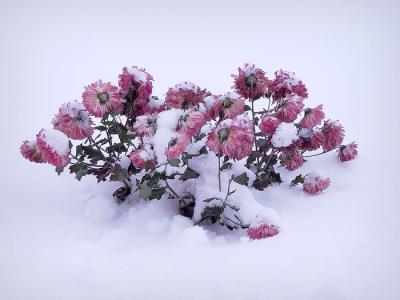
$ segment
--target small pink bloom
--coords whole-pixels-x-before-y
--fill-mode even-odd
[[[154,135],[157,129],[157,115],[144,115],[136,117],[136,120],[133,126],[133,130],[140,136],[148,136],[150,137]]]
[[[104,84],[101,79],[90,85],[85,87],[85,90],[82,96],[83,98],[83,103],[86,108],[93,116],[98,117],[103,117],[106,113],[115,112],[123,112],[123,104],[121,100],[121,95],[117,87],[108,82]]]
[[[249,228],[247,232],[248,236],[253,240],[262,239],[274,236],[278,234],[279,232],[279,228],[273,225],[261,224],[258,225],[253,227]]]
[[[267,79],[264,71],[258,68],[253,64],[245,63],[243,67],[238,67],[239,75],[231,75],[234,79],[234,87],[239,94],[243,97],[247,99],[254,100],[258,99],[263,96],[266,92],[267,84]]]
[[[301,137],[297,140],[296,144],[301,150],[310,151],[319,149],[321,147],[324,137],[320,130],[318,129],[301,128],[299,131],[298,136]]]
[[[157,159],[155,154],[151,146],[147,144],[143,146],[140,147],[142,148],[132,151],[129,155],[129,157],[132,163],[136,168],[143,169],[145,168],[146,162],[150,161],[150,169],[154,169],[157,165]]]
[[[302,81],[296,78],[294,73],[287,71],[280,70],[275,72],[275,79],[268,82],[268,90],[272,95],[274,101],[277,101],[283,99],[289,95],[294,94],[300,97],[304,98],[308,98],[307,90],[305,86]]]
[[[357,156],[358,152],[357,148],[358,146],[357,144],[353,142],[353,143],[346,145],[344,145],[340,146],[337,152],[338,152],[338,156],[340,160],[341,161],[343,162],[348,161],[353,159]]]
[[[54,128],[66,134],[69,138],[78,140],[90,137],[93,133],[93,128],[90,126],[93,124],[85,107],[80,103],[74,101],[63,104],[60,108],[58,113],[52,121]]]
[[[37,144],[36,140],[30,141],[25,140],[20,147],[20,151],[23,157],[29,160],[30,161],[38,163],[45,163],[46,161],[43,156]]]
[[[251,124],[247,124],[251,122],[241,121],[242,125],[238,122],[234,122],[229,119],[222,122],[215,127],[209,135],[206,144],[209,149],[214,152],[221,155],[227,155],[233,159],[239,160],[251,154],[252,150],[252,146],[254,142],[254,136]]]
[[[319,176],[313,175],[307,175],[304,181],[303,188],[304,192],[305,192],[309,194],[315,194],[319,192],[321,192],[328,188],[330,184],[330,179],[328,178],[323,178]]]
[[[204,97],[204,103],[206,111],[205,112],[205,116],[207,120],[210,120],[218,118],[220,109],[219,100],[219,96],[211,95]]]
[[[55,130],[48,130],[42,129],[37,136],[37,144],[39,149],[42,154],[44,159],[49,163],[57,167],[64,167],[69,163],[70,159],[69,155],[70,151],[68,138],[64,134],[59,131]]]
[[[277,127],[279,126],[280,122],[277,118],[270,116],[264,116],[261,120],[261,122],[259,126],[262,133],[269,136],[274,134]]]
[[[323,107],[324,106],[320,105],[315,108],[309,108],[305,109],[304,118],[300,121],[300,125],[304,128],[311,128],[320,124],[323,119],[324,119],[325,115],[323,111],[322,110]]]
[[[283,104],[278,110],[275,115],[277,118],[284,122],[290,123],[295,121],[296,120],[299,113],[300,113],[304,106],[303,102],[303,98],[301,98],[296,96],[292,96],[287,100]]]
[[[282,152],[280,156],[281,163],[287,170],[292,171],[299,168],[303,165],[304,160],[301,154],[297,149],[293,148],[287,148],[282,150]]]
[[[196,106],[203,101],[205,97],[210,94],[205,90],[200,89],[198,86],[190,82],[182,82],[177,84],[172,88],[170,88],[166,94],[165,103],[166,108],[173,108],[188,109],[192,108]]]
[[[179,157],[186,149],[190,141],[189,139],[190,138],[185,135],[180,135],[178,136],[173,138],[169,141],[168,146],[168,147],[165,152],[166,155],[168,160],[174,159]]]
[[[219,96],[215,102],[214,105],[213,111],[215,112],[216,116],[218,116],[222,119],[232,119],[239,115],[243,113],[244,111],[245,100],[238,95],[237,93],[233,92],[229,92],[221,96]]]
[[[329,151],[332,150],[337,147],[343,142],[344,136],[344,129],[340,123],[328,120],[324,125],[321,131],[324,137],[323,140],[322,147],[325,151]]]
[[[191,137],[199,131],[201,127],[205,124],[206,120],[204,115],[202,112],[198,111],[188,111],[190,112],[185,112],[180,118],[178,122],[178,131],[184,135]]]

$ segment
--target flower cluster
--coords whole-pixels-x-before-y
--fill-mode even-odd
[[[343,127],[338,121],[326,120],[322,105],[307,107],[305,103],[308,96],[307,89],[302,81],[296,78],[294,73],[281,70],[277,71],[273,79],[267,78],[266,72],[252,64],[244,64],[233,76],[233,90],[221,95],[216,95],[190,82],[181,82],[170,88],[163,99],[152,96],[153,78],[146,70],[138,67],[124,67],[118,78],[118,85],[100,80],[86,86],[82,94],[82,101],[71,101],[61,106],[52,121],[53,129],[41,129],[33,140],[23,142],[19,150],[23,157],[33,162],[53,164],[59,174],[66,168],[80,180],[83,176],[92,175],[99,181],[119,181],[123,185],[112,194],[120,204],[130,197],[138,197],[145,200],[160,199],[176,201],[181,214],[192,219],[197,224],[205,222],[218,223],[230,229],[245,228],[250,239],[258,239],[275,236],[280,232],[273,215],[254,201],[237,196],[236,190],[263,189],[282,182],[279,166],[289,173],[301,168],[309,158],[336,150],[339,162],[346,162],[355,158],[358,154],[357,143],[343,144],[345,132]],[[323,192],[331,185],[330,179],[313,173],[305,175],[297,174],[291,182],[291,186],[302,184],[304,192],[311,195]]]

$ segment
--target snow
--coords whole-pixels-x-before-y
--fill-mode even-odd
[[[137,82],[141,82],[142,83],[146,82],[147,78],[147,74],[143,71],[137,68],[138,67],[133,67],[131,68],[127,68],[128,73],[132,75],[134,75],[133,76]]]
[[[182,89],[183,90],[192,90],[190,91],[198,92],[200,89],[197,85],[191,82],[187,81],[184,81],[177,84],[173,87],[173,90],[178,91]]]
[[[68,155],[70,151],[69,146],[69,140],[67,136],[61,132],[57,130],[51,129],[44,129],[40,131],[40,136],[42,136],[47,145],[60,155]]]
[[[395,90],[399,80],[399,1],[302,1],[234,3],[226,1],[160,2],[155,6],[143,1],[121,3],[82,1],[22,1],[9,1],[0,11],[0,54],[3,115],[2,119],[0,231],[0,300],[32,300],[187,299],[232,300],[255,299],[396,300],[400,298],[400,252],[398,184],[400,167],[398,113],[400,109]],[[281,233],[270,239],[249,241],[243,232],[231,232],[219,226],[194,226],[192,221],[178,215],[178,206],[172,201],[140,201],[135,196],[126,204],[116,205],[109,195],[121,185],[114,182],[96,184],[95,178],[85,177],[78,183],[68,171],[58,176],[48,164],[33,164],[21,158],[18,149],[22,141],[48,126],[61,104],[70,99],[79,99],[84,85],[97,79],[114,82],[123,66],[136,64],[148,68],[155,77],[154,93],[161,96],[181,78],[194,80],[214,94],[224,94],[233,86],[231,74],[245,61],[252,62],[270,74],[281,68],[295,71],[311,93],[306,105],[312,108],[323,102],[327,117],[340,120],[346,130],[346,143],[356,141],[359,145],[359,158],[345,164],[338,163],[335,151],[309,159],[298,171],[288,172],[278,169],[286,183],[251,193],[259,204],[277,211]],[[288,182],[300,173],[304,175],[316,171],[333,181],[324,193],[314,196],[305,195],[300,187],[289,188]],[[267,107],[266,98],[255,103],[257,111]]]
[[[271,139],[272,145],[277,148],[287,147],[291,145],[294,141],[298,139],[296,126],[292,123],[289,123],[281,122],[277,128]]]

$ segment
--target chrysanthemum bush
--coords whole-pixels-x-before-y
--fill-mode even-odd
[[[59,174],[67,168],[79,181],[83,176],[94,175],[98,181],[118,181],[122,184],[112,195],[118,203],[133,201],[138,198],[149,200],[174,201],[181,215],[191,218],[197,224],[218,223],[232,229],[246,229],[251,240],[273,236],[279,233],[279,221],[274,210],[258,204],[251,193],[252,189],[263,190],[271,185],[283,183],[278,169],[282,167],[293,173],[290,186],[302,185],[304,192],[310,194],[321,193],[330,186],[330,179],[313,173],[303,175],[296,172],[308,158],[333,151],[337,151],[338,161],[345,162],[354,159],[357,154],[357,143],[343,144],[345,130],[338,121],[326,120],[322,104],[315,107],[306,107],[307,89],[302,81],[296,78],[294,73],[280,70],[276,72],[274,78],[268,79],[264,71],[251,64],[244,64],[233,77],[233,90],[223,95],[215,95],[191,82],[182,82],[169,89],[163,100],[152,95],[153,77],[143,69],[136,67],[124,67],[118,79],[118,86],[100,80],[85,87],[82,96],[82,102],[74,101],[63,104],[52,121],[53,129],[41,129],[34,140],[23,142],[20,149],[23,156],[30,161],[54,165]]]

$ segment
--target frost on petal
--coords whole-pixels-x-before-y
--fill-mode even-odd
[[[66,135],[59,131],[50,129],[42,129],[37,136],[37,144],[44,158],[48,163],[52,164],[57,167],[63,167],[69,163],[70,159],[69,155],[70,151],[69,144],[69,140]]]
[[[209,95],[207,91],[202,89],[193,83],[187,81],[176,84],[174,87],[170,88],[166,94],[165,103],[166,108],[177,108],[186,110],[187,109],[193,108],[203,102],[205,97]]]
[[[321,130],[322,135],[323,133],[323,138],[322,147],[325,151],[329,151],[334,149],[340,145],[343,141],[345,133],[344,134],[344,129],[340,123],[329,120],[324,124],[324,125],[322,129]]]
[[[303,98],[308,98],[307,89],[301,80],[298,79],[295,75],[295,73],[287,71],[280,70],[275,72],[275,79],[268,82],[268,92],[272,94],[273,101],[278,101],[290,95],[294,94]]]
[[[46,161],[43,156],[43,155],[38,146],[36,140],[30,141],[25,140],[20,147],[20,152],[24,158],[25,158],[30,161],[38,163],[42,163],[46,162]]]
[[[264,71],[258,68],[253,64],[245,63],[243,67],[238,67],[239,75],[231,75],[234,79],[234,87],[237,93],[243,97],[247,99],[254,100],[258,99],[263,96],[266,92],[267,84],[267,78]]]
[[[358,148],[357,150],[358,145],[357,144],[353,142],[353,143],[346,145],[344,145],[340,146],[338,150],[337,149],[339,159],[343,162],[347,161],[352,160],[358,155]]]
[[[320,176],[314,174],[310,174],[305,178],[303,186],[304,193],[305,192],[309,194],[316,194],[323,191],[329,187],[330,183],[330,179],[328,178],[324,178]]]

